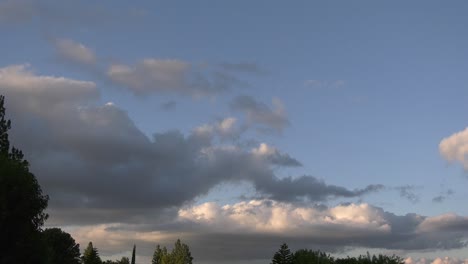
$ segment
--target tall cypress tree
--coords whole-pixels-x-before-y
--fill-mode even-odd
[[[272,264],[292,264],[293,262],[293,256],[291,252],[286,243],[283,243],[280,248],[274,255],[272,260]]]
[[[136,249],[136,245],[134,245],[132,253],[132,257],[131,264],[135,264],[135,259]]]

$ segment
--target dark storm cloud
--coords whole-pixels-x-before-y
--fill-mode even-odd
[[[356,197],[371,191],[372,187],[361,190],[349,190],[343,187],[328,185],[310,176],[303,176],[297,179],[279,179],[275,174],[271,165],[279,166],[299,163],[284,153],[272,160],[260,157],[249,150],[234,146],[218,146],[212,142],[217,134],[206,134],[192,133],[186,136],[177,131],[157,133],[150,139],[138,129],[125,111],[111,103],[100,106],[79,106],[82,102],[98,99],[98,94],[94,84],[67,79],[36,75],[22,67],[3,68],[0,80],[0,93],[5,94],[8,114],[13,119],[12,142],[26,153],[32,168],[51,199],[51,209],[73,210],[77,208],[87,208],[107,210],[112,213],[132,208],[151,208],[160,209],[180,206],[209,191],[218,184],[228,182],[232,183],[249,182],[263,195],[284,200],[296,200],[302,197],[313,201],[339,197]],[[108,219],[101,214],[92,214],[97,222],[104,222]],[[82,213],[75,223],[87,217]]]
[[[231,103],[231,108],[234,110],[240,111],[245,114],[248,121],[251,125],[255,125],[260,131],[267,132],[276,132],[281,133],[285,127],[289,125],[290,123],[288,119],[283,104],[278,100],[273,100],[273,108],[264,103],[258,101],[252,97],[243,95],[245,96],[237,96]]]

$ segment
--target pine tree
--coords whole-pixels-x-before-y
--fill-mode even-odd
[[[283,243],[280,248],[274,255],[272,260],[272,264],[292,264],[293,262],[293,256],[286,243]]]
[[[135,264],[135,259],[136,249],[136,245],[134,245],[132,253],[132,257],[131,264]]]
[[[180,239],[178,239],[175,244],[174,248],[172,252],[172,257],[175,264],[192,264],[192,263],[193,257],[192,259],[191,253],[188,246],[185,244],[181,243]]]
[[[97,248],[94,248],[92,242],[89,242],[88,246],[84,252],[82,257],[83,263],[84,264],[101,264],[102,262],[99,256],[99,254]]]
[[[157,245],[153,255],[152,262],[152,264],[161,264],[162,262],[163,252],[160,246],[161,245]]]

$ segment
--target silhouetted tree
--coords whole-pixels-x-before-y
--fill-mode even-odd
[[[308,249],[301,249],[296,251],[293,255],[293,263],[296,264],[324,264],[333,263],[333,257],[330,256],[323,252],[319,251],[315,251]]]
[[[92,241],[91,243],[90,241],[86,249],[83,254],[82,258],[83,264],[101,264],[102,262],[99,256],[99,254],[97,248],[93,247]]]
[[[70,264],[80,264],[81,261],[80,256],[79,244],[76,244],[74,240],[71,235],[63,231],[59,228],[52,228],[42,231],[42,238],[47,248],[47,256],[48,264],[61,264],[65,263]]]
[[[131,264],[135,264],[135,259],[136,249],[136,245],[134,245],[132,253],[132,257]]]
[[[122,257],[120,261],[118,261],[118,264],[130,264],[130,261],[128,257]]]
[[[40,233],[42,225],[48,216],[44,211],[48,203],[48,196],[44,195],[36,178],[29,170],[29,163],[24,159],[24,155],[20,150],[10,146],[8,131],[11,127],[11,122],[5,116],[4,96],[0,96],[0,247],[3,251],[0,255],[0,263],[6,264],[13,263],[41,263],[45,260],[44,256],[45,250],[40,241]]]
[[[293,262],[293,256],[291,252],[286,243],[283,243],[280,248],[274,255],[272,260],[272,264],[292,264]]]

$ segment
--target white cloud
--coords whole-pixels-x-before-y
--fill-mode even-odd
[[[194,129],[194,133],[200,136],[210,137],[214,136],[218,136],[222,139],[234,139],[240,136],[241,133],[243,132],[242,129],[237,126],[237,119],[233,117],[228,117],[212,124],[206,124],[199,126]]]
[[[306,236],[343,238],[357,236],[364,230],[366,234],[373,233],[389,233],[391,229],[390,224],[385,218],[383,210],[366,204],[354,204],[338,206],[324,210],[319,208],[303,206],[295,206],[289,203],[285,203],[268,200],[252,200],[231,205],[221,206],[215,203],[206,203],[179,210],[179,220],[194,222],[206,227],[210,232],[233,233],[261,233],[282,234]]]
[[[70,61],[74,63],[89,65],[96,63],[96,57],[94,53],[91,49],[80,43],[74,41],[70,39],[56,39],[55,44],[56,50],[59,56],[64,59]]]
[[[274,164],[278,165],[287,166],[301,166],[301,163],[295,159],[291,157],[288,154],[282,153],[276,148],[269,145],[265,143],[261,143],[257,148],[253,148],[251,152],[255,156],[259,158],[267,160]]]
[[[452,162],[456,161],[460,162],[463,166],[465,170],[468,170],[468,161],[467,157],[468,153],[468,128],[466,128],[459,132],[453,134],[445,138],[440,142],[439,147],[439,152],[447,161]]]

